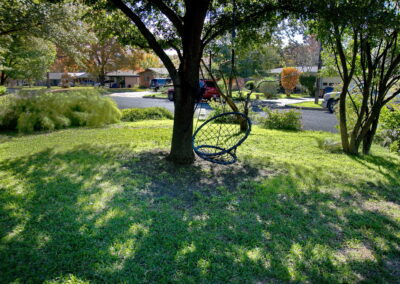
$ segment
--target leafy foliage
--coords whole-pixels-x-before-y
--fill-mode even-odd
[[[0,86],[0,96],[5,94],[7,90],[5,86]]]
[[[55,45],[48,41],[40,38],[25,36],[11,36],[7,44],[3,43],[7,48],[4,50],[0,59],[0,70],[2,74],[1,83],[4,83],[4,80],[8,78],[17,79],[25,79],[31,82],[44,79],[46,73],[49,69],[50,66],[54,61],[56,53],[56,49]]]
[[[300,76],[299,80],[301,85],[307,88],[308,92],[310,96],[314,96],[313,95],[315,91],[315,86],[317,78],[315,75],[304,73],[303,72]]]
[[[382,111],[379,122],[380,122],[380,128],[377,135],[378,141],[380,141],[382,145],[388,147],[391,151],[396,152],[400,154],[400,107],[394,107],[393,111],[386,108],[385,107]]]
[[[166,109],[162,107],[151,107],[147,108],[135,108],[123,109],[122,112],[122,116],[121,120],[126,121],[135,122],[133,121],[148,120],[154,120],[173,119],[173,114],[169,111]]]
[[[292,130],[297,131],[301,130],[301,112],[293,110],[284,111],[272,110],[267,107],[263,109],[266,112],[267,116],[262,122],[262,127],[269,129]]]
[[[92,90],[88,90],[61,92],[48,92],[43,90],[34,93],[26,92],[21,92],[15,95],[10,95],[4,100],[0,106],[0,129],[5,130],[17,130],[23,133],[30,133],[35,131],[60,129],[69,127],[80,126],[98,127],[106,124],[118,122],[121,118],[121,114],[114,101],[109,98],[101,97],[98,91]]]
[[[267,80],[259,84],[258,89],[260,92],[264,94],[266,98],[275,98],[278,93],[279,89],[279,82],[277,81],[269,81]]]
[[[292,93],[299,81],[299,77],[300,73],[299,72],[296,68],[292,67],[284,67],[281,73],[281,84],[284,89],[285,89],[285,93],[289,96]]]

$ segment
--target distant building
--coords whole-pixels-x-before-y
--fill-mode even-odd
[[[121,71],[117,71],[109,72],[106,74],[107,80],[110,85],[111,88],[131,88],[135,86],[139,85],[139,77],[140,77],[135,71],[129,70],[125,71]]]
[[[138,73],[139,77],[140,75],[139,81],[139,85],[142,87],[146,87],[146,88],[150,87],[150,82],[152,79],[159,78],[167,78],[169,77],[169,73],[167,69],[165,68],[147,68],[147,69],[143,71]]]
[[[97,82],[96,81],[95,77],[91,74],[86,72],[69,72],[67,73],[70,80],[70,84],[73,85],[93,85]],[[63,73],[61,72],[49,72],[49,77],[50,85],[53,86],[60,86]],[[42,82],[39,84],[45,85],[46,82]]]

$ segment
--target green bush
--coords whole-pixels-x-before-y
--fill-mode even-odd
[[[7,90],[5,86],[0,86],[0,96],[5,94]]]
[[[42,130],[52,130],[78,126],[85,126],[96,127],[111,123],[119,122],[121,114],[114,101],[109,98],[102,97],[97,90],[85,90],[62,92],[49,92],[44,90],[33,93],[19,93],[15,95],[9,95],[7,99],[0,104],[0,129],[5,130],[17,130],[23,133],[29,133]]]
[[[260,82],[258,88],[257,88],[260,92],[264,94],[267,99],[274,98],[276,98],[279,90],[279,82],[277,81],[262,81],[264,82]]]
[[[160,107],[150,107],[148,108],[134,108],[126,109],[122,110],[122,120],[125,121],[129,121],[134,122],[132,121],[147,120],[156,120],[171,119],[173,118],[173,114],[171,112],[164,108]]]
[[[301,130],[301,112],[293,110],[286,111],[282,111],[272,110],[267,107],[263,109],[266,112],[267,116],[262,122],[262,127],[269,129],[292,130],[297,130],[295,131]]]
[[[379,122],[380,122],[378,133],[376,139],[382,146],[389,147],[390,151],[396,152],[400,154],[400,107],[394,106],[394,110],[390,110],[386,108],[383,108],[381,114]]]
[[[303,73],[302,75],[301,73],[299,80],[301,85],[305,87],[307,89],[310,96],[314,96],[316,84],[317,77],[316,76],[311,74]]]
[[[255,82],[256,81],[247,81],[245,84],[245,88],[251,91],[252,90],[256,87]]]

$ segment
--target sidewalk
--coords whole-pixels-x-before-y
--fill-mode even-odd
[[[303,102],[314,101],[314,98],[285,98],[283,99],[269,99],[259,100],[263,103],[272,104],[276,106],[277,107],[285,107],[286,105],[299,103]]]

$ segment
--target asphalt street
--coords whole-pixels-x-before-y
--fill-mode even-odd
[[[109,95],[118,105],[120,109],[134,107],[138,108],[155,107],[163,107],[173,112],[174,110],[174,104],[166,99],[159,99],[143,98],[144,95],[152,93],[150,92],[139,92],[135,93],[117,93]],[[304,130],[324,131],[336,133],[338,131],[336,127],[337,121],[335,115],[328,112],[329,111],[307,110],[300,110],[302,114],[302,124]],[[202,103],[197,107],[202,111],[201,116],[206,115],[211,109],[207,103]],[[267,103],[265,104],[276,109],[284,111],[287,108],[278,104]],[[266,114],[258,107],[254,107],[253,110],[260,113],[261,116]]]

